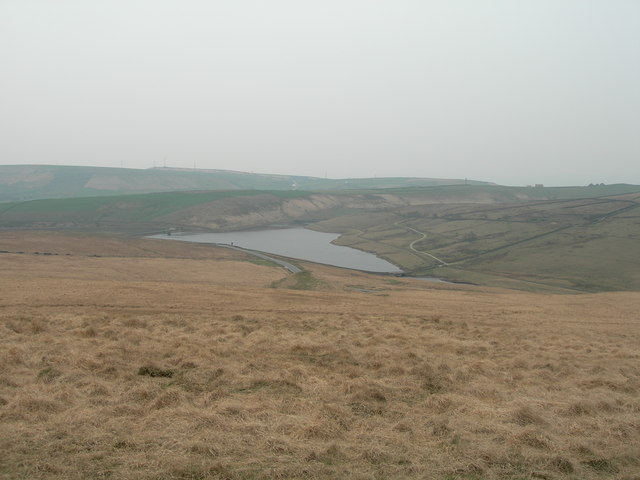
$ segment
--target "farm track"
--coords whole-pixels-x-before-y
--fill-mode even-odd
[[[421,232],[411,227],[405,225],[401,225],[402,222],[397,222],[393,224],[399,226],[400,226],[420,235],[422,237],[418,239],[411,242],[409,245],[410,250],[419,254],[427,255],[437,261],[442,265],[449,265],[448,263],[432,254],[428,252],[422,251],[415,249],[414,245],[419,242],[425,239],[427,235],[423,232]]]

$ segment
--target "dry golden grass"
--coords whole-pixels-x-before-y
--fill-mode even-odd
[[[0,233],[0,250],[25,252],[0,255],[0,478],[225,479],[283,478],[560,479],[640,479],[640,293],[559,296],[538,295],[375,276],[308,264],[318,290],[302,291],[276,288],[287,275],[282,269],[252,264],[236,252],[175,242],[36,233]],[[35,251],[60,255],[34,255]]]

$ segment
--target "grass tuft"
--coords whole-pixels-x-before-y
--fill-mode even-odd
[[[575,470],[574,466],[572,462],[564,458],[560,457],[554,457],[549,463],[550,467],[559,472],[565,474],[569,474],[574,472]]]
[[[54,380],[62,375],[61,371],[55,368],[51,367],[46,367],[38,372],[37,378],[45,383],[50,383],[54,381]]]
[[[171,369],[163,369],[153,366],[147,365],[139,368],[138,371],[138,375],[154,377],[165,377],[169,378],[173,377],[175,372]]]
[[[603,458],[598,458],[584,462],[585,465],[589,467],[598,472],[605,473],[617,473],[619,470],[611,460]]]
[[[531,408],[528,406],[524,406],[517,409],[511,416],[511,420],[515,423],[521,426],[534,425],[542,425],[546,423],[544,419]]]

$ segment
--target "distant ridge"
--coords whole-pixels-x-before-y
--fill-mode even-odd
[[[9,165],[0,167],[0,202],[13,202],[37,199],[100,196],[179,191],[224,190],[304,190],[313,191],[419,187],[468,184],[473,185],[491,185],[492,183],[472,180],[400,177],[391,177],[352,179],[332,179],[302,176],[252,173],[228,170],[163,167],[147,169],[136,169],[101,167],[42,165]]]

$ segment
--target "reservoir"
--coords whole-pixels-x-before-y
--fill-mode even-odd
[[[397,266],[372,254],[348,247],[334,245],[330,242],[339,237],[339,234],[318,232],[302,228],[284,228],[278,229],[178,235],[155,235],[151,238],[168,239],[201,243],[214,243],[227,244],[252,250],[329,265],[364,271],[380,273],[400,273],[401,271]]]

